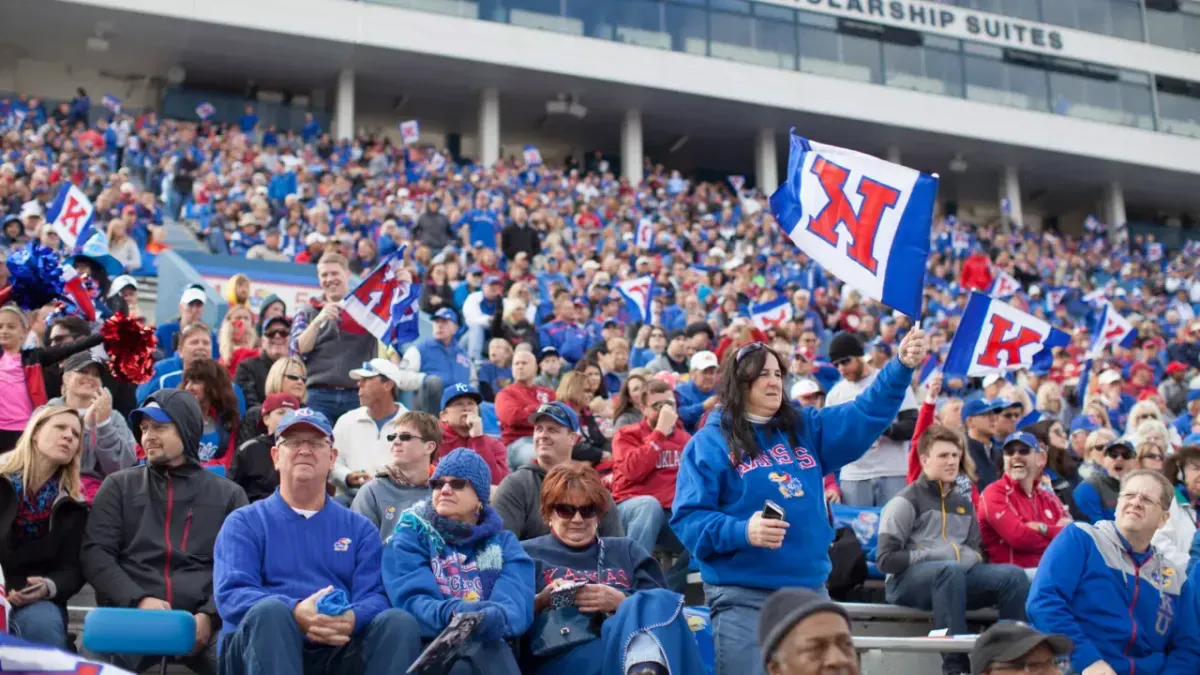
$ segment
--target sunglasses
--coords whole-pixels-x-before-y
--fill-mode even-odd
[[[427,483],[434,492],[439,491],[447,484],[453,491],[462,491],[468,484],[468,480],[460,478],[454,478],[450,479],[432,479]]]
[[[306,382],[306,377],[304,376],[292,374],[285,374],[285,378],[291,381]]]
[[[589,504],[581,506],[577,506],[569,504],[556,504],[553,508],[555,514],[564,519],[573,519],[577,513],[584,519],[589,519],[597,516],[597,509],[595,505]]]
[[[401,442],[407,442],[416,439],[424,442],[428,439],[406,432],[388,434],[386,438],[388,442],[394,442],[398,440]]]
[[[1021,413],[1005,413],[1001,416],[1006,419],[1013,419],[1013,420],[1021,418]]]
[[[1126,460],[1133,460],[1136,456],[1135,451],[1125,446],[1121,446],[1117,447],[1110,447],[1105,449],[1105,453],[1107,457],[1114,459],[1120,458]]]
[[[285,338],[289,337],[289,332],[285,330],[275,330],[271,331],[268,331],[263,334],[270,339],[281,338]]]
[[[1033,452],[1031,448],[1022,444],[1015,444],[1003,448],[1004,455],[1010,457],[1015,455],[1026,456],[1030,455]]]
[[[766,348],[766,344],[762,342],[752,342],[741,347],[735,354],[735,364],[738,364],[743,358]]]
[[[1146,453],[1142,455],[1142,460],[1162,461],[1165,457],[1161,454],[1157,453]]]

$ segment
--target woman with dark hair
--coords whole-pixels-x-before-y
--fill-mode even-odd
[[[717,675],[752,675],[763,672],[755,635],[758,616],[768,595],[782,587],[802,587],[822,592],[832,566],[827,552],[834,536],[825,506],[823,477],[862,456],[897,416],[914,371],[928,352],[925,334],[916,328],[904,337],[894,359],[886,365],[867,389],[851,402],[819,409],[794,407],[782,392],[787,361],[764,343],[751,343],[726,356],[717,390],[724,407],[715,408],[684,450],[680,463],[670,526],[698,562],[713,621]]]
[[[426,275],[419,301],[419,307],[421,311],[431,315],[443,308],[449,308],[459,313],[454,302],[454,292],[447,280],[445,267],[444,263],[436,263],[431,265]]]
[[[613,420],[613,429],[619,429],[624,426],[636,424],[642,420],[643,416],[638,404],[641,399],[641,395],[646,383],[645,376],[638,374],[630,374],[623,383],[614,401]]]
[[[239,446],[239,423],[238,402],[228,371],[216,361],[209,359],[194,361],[186,367],[182,375],[180,388],[192,393],[198,402],[203,413],[203,433],[200,439],[199,456],[202,465],[207,467],[221,466],[227,473],[236,450]]]

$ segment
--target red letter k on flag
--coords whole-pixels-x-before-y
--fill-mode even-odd
[[[847,250],[849,256],[874,275],[878,262],[873,253],[874,242],[884,210],[895,206],[900,196],[900,191],[863,176],[856,192],[864,198],[860,210],[856,213],[848,200],[844,190],[849,174],[849,170],[828,161],[823,157],[818,157],[810,170],[819,180],[830,201],[810,222],[808,229],[834,247],[838,245],[839,237],[835,230],[840,223],[845,223],[852,240]]]
[[[68,195],[67,201],[60,219],[72,235],[78,235],[81,223],[88,213],[87,209],[71,195]]]
[[[1020,350],[1029,344],[1038,343],[1041,339],[1041,335],[1035,331],[1026,327],[1021,327],[1016,335],[1006,340],[1002,337],[1014,326],[1013,322],[1001,316],[994,314],[991,318],[991,331],[984,350],[978,359],[978,364],[987,367],[1002,367],[997,357],[1000,351],[1007,353],[1007,362],[1003,365],[1015,365],[1021,362]]]

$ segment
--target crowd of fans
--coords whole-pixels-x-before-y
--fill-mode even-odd
[[[454,673],[695,673],[699,657],[682,609],[687,572],[699,570],[712,620],[716,674],[805,672],[820,660],[855,669],[848,617],[823,589],[841,559],[829,556],[838,504],[867,510],[878,522],[877,563],[889,602],[932,611],[934,628],[965,635],[967,610],[988,606],[1035,627],[1000,623],[977,641],[976,655],[947,654],[944,673],[1050,672],[1065,657],[1080,674],[1200,672],[1196,597],[1188,570],[1200,556],[1200,330],[1197,258],[1160,250],[1153,240],[1026,231],[1003,221],[969,226],[948,214],[935,222],[922,316],[914,322],[842,284],[801,253],[774,224],[764,195],[647,165],[645,181],[631,186],[597,154],[583,166],[548,166],[513,157],[482,168],[425,145],[401,147],[369,135],[336,143],[311,120],[299,134],[262,127],[252,107],[230,126],[112,115],[89,126],[85,98],[49,115],[35,98],[0,101],[0,202],[5,246],[12,251],[33,240],[61,249],[44,209],[67,180],[87,191],[124,272],[136,272],[161,246],[164,221],[192,220],[217,254],[314,265],[320,297],[292,308],[241,274],[231,280],[221,326],[204,325],[205,288],[184,289],[177,316],[157,324],[160,358],[149,381],[135,388],[112,378],[93,325],[54,306],[31,312],[0,306],[0,445],[0,512],[8,520],[1,554],[14,632],[33,642],[67,648],[66,602],[87,582],[102,605],[188,611],[195,616],[196,650],[183,661],[197,673],[299,672],[317,667],[367,673],[410,662],[460,614],[480,615]],[[1021,285],[1008,301],[1072,334],[1048,367],[974,380],[939,372],[969,291],[988,291],[1001,271]],[[354,281],[403,245],[402,272],[422,284],[419,307],[433,331],[408,345],[384,345],[340,308]],[[92,280],[100,306],[136,313],[138,280],[62,250]],[[1093,326],[1104,304],[1136,325],[1137,342],[1088,355]],[[641,323],[613,285],[647,274],[655,278],[653,317]],[[792,318],[756,327],[751,307],[787,297]],[[638,225],[654,228],[649,248],[634,244]]]

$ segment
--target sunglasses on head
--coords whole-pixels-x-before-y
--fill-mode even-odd
[[[1032,453],[1032,449],[1029,447],[1023,444],[1014,443],[1014,444],[1004,447],[1003,452],[1005,456],[1015,456],[1013,455],[1027,456]]]
[[[752,342],[741,347],[735,354],[735,364],[739,363],[744,358],[756,352],[766,348],[766,344],[762,342]]]
[[[281,338],[286,338],[289,336],[289,332],[285,330],[274,330],[265,332],[265,336],[270,339]]]
[[[386,436],[387,442],[394,442],[398,440],[401,442],[407,442],[416,439],[424,442],[426,439],[417,435],[405,432],[393,433]]]
[[[1113,459],[1118,459],[1131,460],[1135,458],[1136,454],[1134,450],[1124,445],[1112,446],[1105,449],[1106,456]]]
[[[584,519],[589,519],[597,516],[597,509],[595,505],[590,504],[579,506],[568,504],[556,504],[553,508],[555,514],[564,519],[573,519],[577,513]]]
[[[436,492],[441,490],[444,486],[448,485],[453,491],[462,491],[468,484],[468,480],[460,478],[452,478],[450,479],[431,479],[428,483],[431,489]]]

